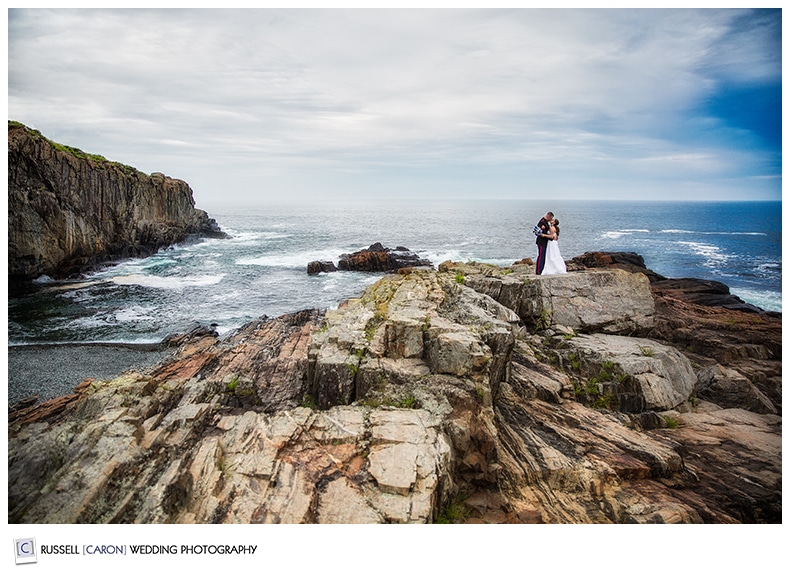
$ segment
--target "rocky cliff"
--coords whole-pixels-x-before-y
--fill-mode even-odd
[[[781,320],[775,317],[690,303],[652,289],[646,275],[618,269],[587,269],[561,276],[536,277],[531,265],[497,266],[445,262],[436,270],[420,269],[387,276],[336,310],[303,312],[253,322],[223,340],[203,331],[182,339],[173,356],[145,373],[132,372],[110,381],[86,380],[72,395],[11,413],[9,420],[9,522],[266,523],[506,522],[535,523],[692,523],[781,522]],[[716,336],[711,346],[698,344],[707,332]]]
[[[9,122],[8,143],[8,271],[10,284],[15,285],[42,275],[63,276],[77,272],[92,264],[125,257],[148,255],[161,247],[182,241],[192,234],[223,235],[216,223],[203,211],[195,208],[191,189],[186,183],[157,173],[146,175],[133,168],[50,141],[39,133],[16,122]]]

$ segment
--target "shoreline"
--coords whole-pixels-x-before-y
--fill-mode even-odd
[[[153,366],[174,351],[160,343],[89,343],[66,342],[56,343],[8,345],[8,408],[37,394],[39,403],[73,392],[74,387],[89,378],[109,380],[131,369],[138,370]]]

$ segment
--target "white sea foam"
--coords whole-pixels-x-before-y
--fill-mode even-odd
[[[37,278],[32,281],[35,284],[42,284],[51,283],[55,281],[49,276],[45,274],[43,274]]]
[[[234,261],[236,265],[290,268],[306,268],[308,263],[315,261],[337,261],[340,254],[356,250],[325,249],[321,251],[305,251],[286,253],[278,253],[249,257],[238,258]]]
[[[770,262],[762,263],[757,265],[756,270],[759,274],[781,274],[782,270],[781,262],[775,262]]]
[[[121,285],[136,285],[153,288],[162,289],[182,289],[187,287],[206,286],[218,284],[226,274],[207,275],[187,277],[167,276],[160,276],[137,274],[112,277],[111,281],[116,284]]]
[[[117,322],[130,322],[134,323],[144,321],[150,321],[152,318],[152,310],[141,306],[132,306],[120,309],[114,312],[114,317]]]
[[[698,231],[678,229],[664,229],[659,231],[659,233],[674,234],[710,235],[737,236],[766,236],[767,234],[763,232],[739,231]]]
[[[71,282],[62,283],[54,282],[54,284],[45,288],[44,292],[50,292],[57,293],[62,292],[77,291],[89,287],[102,284],[104,281],[95,281]]]
[[[232,229],[223,229],[229,236],[228,238],[216,239],[209,239],[194,245],[197,246],[205,243],[214,242],[212,244],[242,246],[253,245],[262,241],[274,239],[284,239],[293,236],[289,233],[273,231],[240,231]]]
[[[772,311],[782,312],[782,294],[778,292],[772,292],[761,290],[756,290],[745,288],[730,288],[731,293],[739,297],[746,302],[757,306],[765,310]]]
[[[460,251],[456,249],[444,251],[431,251],[417,252],[421,257],[429,260],[436,266],[448,260],[458,262],[466,261],[468,257],[462,255]]]
[[[68,323],[68,327],[78,330],[87,330],[98,329],[112,325],[116,322],[106,313],[99,314],[75,318]]]
[[[331,292],[336,290],[339,283],[340,282],[336,274],[332,274],[334,275],[324,277],[321,285],[321,289],[325,292]]]
[[[96,271],[87,275],[87,278],[93,281],[113,280],[115,276],[128,276],[142,274],[146,274],[152,269],[159,267],[165,267],[179,263],[171,258],[163,258],[160,254],[156,254],[149,257],[141,259],[131,259],[123,260],[114,265],[99,269]]]
[[[616,239],[620,238],[624,236],[632,235],[636,233],[650,233],[650,230],[644,229],[622,229],[624,230],[610,231],[605,232],[600,236],[605,239]]]
[[[692,252],[703,257],[706,260],[703,262],[703,266],[717,268],[722,266],[732,257],[724,252],[717,246],[711,244],[698,242],[680,241],[676,244],[688,247]]]
[[[159,256],[153,256],[148,258],[144,259],[135,266],[143,270],[147,270],[153,268],[164,267],[172,265],[176,265],[179,263],[176,259],[163,257]]]

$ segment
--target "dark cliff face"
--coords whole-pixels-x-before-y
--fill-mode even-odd
[[[182,241],[192,235],[223,235],[216,223],[203,211],[195,208],[191,189],[186,182],[155,173],[149,176],[130,167],[51,142],[38,132],[15,122],[9,122],[8,143],[8,271],[10,284],[17,285],[44,274],[59,278],[78,272],[93,264],[126,257],[149,255],[161,247]]]

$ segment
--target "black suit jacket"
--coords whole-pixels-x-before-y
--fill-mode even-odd
[[[538,223],[537,226],[541,228],[546,235],[549,231],[549,227],[550,227],[548,222],[545,218],[541,218]],[[545,247],[548,243],[549,239],[541,236],[536,236],[536,245],[544,246]]]

